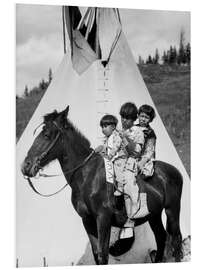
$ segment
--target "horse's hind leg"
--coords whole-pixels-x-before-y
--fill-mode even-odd
[[[167,225],[166,229],[172,238],[172,246],[174,250],[173,254],[175,258],[176,263],[177,262],[181,261],[182,257],[182,237],[179,224],[179,214],[180,210],[177,204],[174,207],[173,211],[170,209],[169,208],[165,210],[167,217]]]
[[[96,220],[95,220],[91,217],[86,217],[82,219],[83,223],[84,226],[88,235],[91,245],[94,258],[95,262],[98,266],[99,263],[98,258],[98,249],[97,251],[98,244],[98,240],[97,227]]]
[[[156,259],[152,262],[162,262],[163,258],[165,245],[166,241],[166,232],[163,226],[162,220],[161,218],[161,214],[158,215],[154,216],[153,216],[149,219],[149,223],[153,232],[154,232],[155,237],[157,246],[157,250],[155,258]]]

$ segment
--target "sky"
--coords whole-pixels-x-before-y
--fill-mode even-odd
[[[63,55],[63,40],[62,31],[61,6],[18,4],[16,6],[16,94],[21,95],[24,91],[26,84],[30,90],[33,86],[37,86],[42,78],[47,79],[49,67],[54,73],[62,59]],[[157,47],[161,55],[164,50],[169,49],[170,45],[176,46],[178,48],[180,32],[183,28],[185,33],[185,42],[190,42],[190,13],[181,11],[162,11],[150,10],[120,9],[121,18],[123,30],[137,62],[139,54],[145,59],[150,54],[153,56]]]

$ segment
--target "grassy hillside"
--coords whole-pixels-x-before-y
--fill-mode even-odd
[[[182,66],[172,66],[149,65],[145,66],[141,66],[140,70],[154,102],[172,140],[175,145],[178,152],[188,173],[190,174],[190,68]],[[43,95],[45,90],[35,91],[29,96],[25,98],[20,98],[16,99],[16,139],[18,140],[30,119]]]
[[[173,67],[167,66],[161,66],[149,65],[146,67],[140,67],[141,72],[146,83],[150,94],[154,102],[168,132],[188,173],[190,174],[190,67],[181,67],[177,66]]]
[[[18,141],[20,137],[28,123],[39,103],[45,92],[45,90],[40,90],[42,91],[34,91],[32,94],[25,98],[20,97],[16,98],[16,140]]]

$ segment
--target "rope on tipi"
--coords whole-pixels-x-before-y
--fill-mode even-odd
[[[62,6],[62,20],[63,26],[62,24],[63,28],[63,38],[64,50],[64,54],[66,54],[66,41],[65,26],[65,16],[64,18],[65,14],[65,6]]]

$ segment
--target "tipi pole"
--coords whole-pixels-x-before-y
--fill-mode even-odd
[[[121,23],[121,19],[118,7],[116,10],[116,11],[119,21],[120,25],[123,25]]]
[[[17,257],[16,262],[16,268],[20,267],[19,266],[19,261]]]
[[[65,30],[65,26],[64,11],[65,7],[63,5],[62,8],[62,15],[63,29],[63,36],[64,50],[64,54],[66,54],[66,39]]]
[[[46,257],[43,257],[43,267],[48,267],[48,265],[46,263]]]

